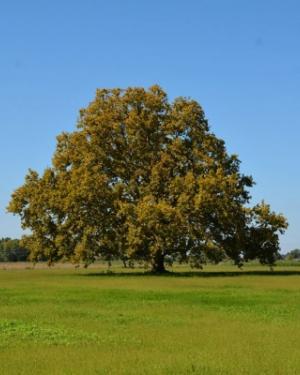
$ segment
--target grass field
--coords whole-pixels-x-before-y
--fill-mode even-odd
[[[300,267],[277,267],[273,273],[262,267],[252,266],[240,271],[231,266],[210,266],[198,273],[185,273],[183,268],[175,269],[176,273],[166,276],[144,275],[140,269],[126,274],[121,268],[113,267],[113,274],[107,274],[101,265],[88,270],[68,268],[40,269],[27,269],[23,266],[0,266],[0,374],[236,374],[300,374]]]

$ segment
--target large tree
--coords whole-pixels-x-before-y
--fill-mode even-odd
[[[273,264],[279,251],[278,234],[283,232],[287,225],[285,218],[272,212],[266,203],[250,208],[248,204],[250,199],[248,190],[253,184],[253,179],[240,173],[240,162],[236,155],[227,154],[224,142],[211,132],[201,106],[194,100],[179,98],[170,103],[165,92],[158,86],[152,86],[147,90],[140,88],[98,90],[95,98],[86,109],[81,110],[77,128],[74,132],[61,134],[57,138],[57,146],[51,166],[40,176],[34,171],[30,170],[23,185],[13,193],[8,209],[12,213],[20,215],[23,228],[31,229],[31,235],[26,237],[24,241],[31,251],[31,258],[35,260],[46,256],[51,263],[63,258],[88,264],[100,256],[109,259],[115,258],[139,260],[150,263],[154,271],[163,271],[166,255],[198,266],[207,259],[218,261],[225,256],[230,257],[239,265],[245,260],[259,258],[262,263]]]

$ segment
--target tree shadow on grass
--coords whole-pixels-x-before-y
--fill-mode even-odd
[[[106,272],[91,272],[83,274],[80,274],[80,276],[91,277],[138,277],[142,276],[159,277],[178,277],[176,278],[185,277],[200,277],[204,278],[225,277],[257,276],[266,276],[270,277],[277,276],[300,276],[300,270],[248,270],[247,271],[241,270],[235,271],[195,271],[173,272],[155,273],[147,271],[143,272],[143,271],[130,272],[126,271],[122,272],[112,272],[114,271]]]

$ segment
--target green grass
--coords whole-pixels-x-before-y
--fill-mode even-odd
[[[182,272],[163,276],[144,275],[140,269],[120,274],[121,269],[116,267],[113,274],[107,274],[103,268],[81,269],[14,269],[0,270],[0,374],[207,374],[300,374],[300,268],[279,266],[272,274],[267,269],[254,264],[240,271],[231,266],[210,266],[200,272],[186,273],[187,269],[180,267],[174,270]]]

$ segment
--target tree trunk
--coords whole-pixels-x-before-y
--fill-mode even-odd
[[[152,266],[152,272],[157,273],[162,273],[166,272],[166,270],[164,264],[164,256],[161,252],[157,252],[154,257],[153,259]]]
[[[124,269],[125,268],[127,268],[127,264],[125,260],[126,259],[122,259]]]

